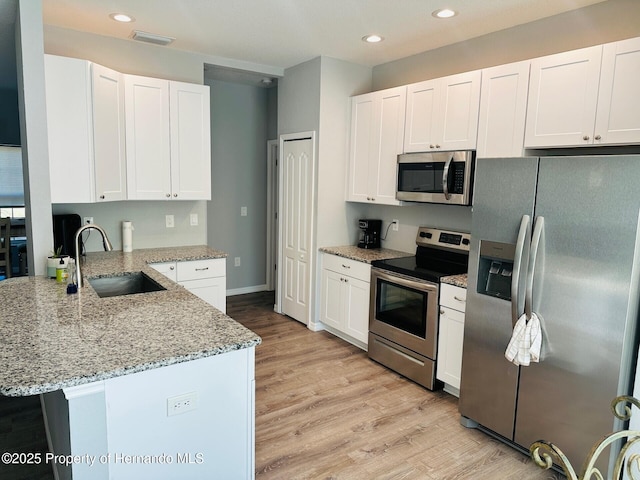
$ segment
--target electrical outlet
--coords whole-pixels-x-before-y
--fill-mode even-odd
[[[184,394],[167,398],[167,416],[171,416],[180,414],[188,412],[197,409],[198,403],[198,397],[196,392],[192,392]]]
[[[245,206],[241,207],[241,216],[247,216],[247,208],[248,207]]]
[[[392,228],[393,231],[398,231],[399,229],[399,221],[397,219],[393,219],[392,222],[393,225]]]
[[[241,257],[235,257],[234,260],[234,265],[235,267],[239,267],[241,264]]]
[[[165,215],[166,228],[174,228],[174,215]]]
[[[190,216],[190,225],[193,226],[197,226],[198,224],[198,214],[196,213],[191,213]]]
[[[90,216],[85,216],[87,217],[83,217],[83,224],[93,224],[94,222],[94,217]]]

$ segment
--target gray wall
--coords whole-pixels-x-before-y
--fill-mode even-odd
[[[274,112],[268,107],[274,103],[272,89],[205,79],[210,88],[211,96],[212,199],[207,206],[208,244],[228,253],[227,264],[227,290],[264,286],[266,279],[266,242],[267,150],[268,130],[274,131],[273,118]],[[240,267],[234,267],[234,257],[241,257]],[[247,216],[241,216],[241,207],[247,207]]]
[[[511,28],[452,45],[429,51],[377,66],[373,68],[373,89],[377,90],[443,76],[517,61],[638,36],[640,36],[640,0],[607,0],[587,7]]]

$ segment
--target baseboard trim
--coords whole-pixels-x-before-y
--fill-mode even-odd
[[[261,285],[258,285],[234,289],[230,289],[226,291],[226,296],[232,296],[258,292],[267,291],[267,287],[266,283]]]

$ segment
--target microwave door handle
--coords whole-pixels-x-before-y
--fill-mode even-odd
[[[445,199],[449,200],[451,196],[449,192],[448,185],[448,181],[449,171],[451,163],[453,160],[453,155],[452,157],[451,155],[445,164],[443,172],[443,194],[444,192]]]
[[[527,215],[523,215],[521,222],[516,244],[516,249],[514,257],[514,262],[511,283],[511,296],[512,318],[512,325],[514,327],[520,315],[520,278],[523,267],[526,263],[525,249],[531,236],[531,228],[530,217]]]

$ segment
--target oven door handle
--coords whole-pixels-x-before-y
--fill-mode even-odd
[[[448,182],[448,178],[449,174],[450,166],[453,160],[453,156],[451,154],[445,164],[443,171],[443,191],[445,198],[445,199],[449,200],[451,198],[451,194],[449,193]]]
[[[516,248],[511,282],[511,299],[512,321],[514,327],[520,315],[522,302],[521,297],[520,281],[523,265],[527,265],[527,259],[523,258],[528,256],[528,250],[529,240],[531,236],[531,223],[529,215],[523,215],[521,222],[516,244]]]

